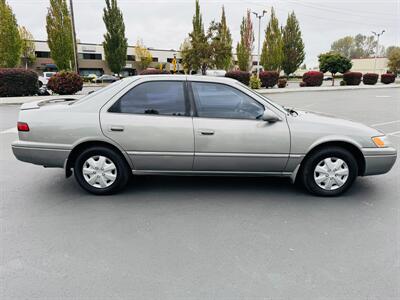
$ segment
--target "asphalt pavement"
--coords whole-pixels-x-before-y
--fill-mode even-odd
[[[263,178],[138,176],[125,191],[115,196],[98,197],[85,193],[72,178],[66,179],[62,169],[49,169],[20,162],[13,157],[9,144],[16,139],[15,125],[19,106],[4,106],[0,107],[0,214],[1,230],[0,299],[305,299],[353,300],[358,299],[400,299],[400,170],[398,161],[390,173],[379,176],[359,178],[349,192],[339,198],[322,198],[311,196],[285,179]],[[362,122],[375,127],[390,135],[398,150],[400,145],[400,89],[371,90],[287,93],[269,95],[272,100],[288,106],[327,113]]]

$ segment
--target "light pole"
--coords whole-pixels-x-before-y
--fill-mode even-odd
[[[259,78],[260,60],[260,47],[261,29],[261,20],[267,12],[268,11],[264,10],[263,9],[262,14],[260,14],[256,12],[252,12],[258,20],[258,43],[257,60],[257,77]]]
[[[73,2],[74,1],[70,0],[70,11],[71,15],[72,33],[73,46],[74,54],[74,60],[75,72],[79,74],[78,58],[77,47],[76,37],[75,24],[73,6]]]
[[[377,33],[373,31],[372,32],[377,38],[377,42],[375,54],[374,65],[374,74],[376,71],[377,57],[379,49],[379,41],[380,37],[385,31],[386,30],[382,30],[381,33]]]

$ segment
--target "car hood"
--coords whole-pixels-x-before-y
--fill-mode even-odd
[[[385,134],[376,129],[360,123],[345,119],[340,118],[323,113],[314,112],[308,111],[296,110],[297,114],[293,114],[287,118],[288,122],[294,142],[299,138],[309,144],[313,144],[326,141],[346,141],[355,144],[359,147],[375,147],[370,137],[382,135]]]

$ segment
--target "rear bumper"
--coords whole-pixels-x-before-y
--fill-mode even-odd
[[[20,141],[12,142],[12,150],[14,155],[17,159],[21,161],[43,166],[48,167],[55,167],[64,168],[65,162],[69,156],[70,150],[64,149],[51,148],[39,147],[35,147],[29,144]]]
[[[365,159],[365,169],[364,176],[370,175],[374,175],[383,174],[389,172],[395,163],[397,156],[397,149],[390,147],[386,148],[363,148],[362,151],[364,155]]]

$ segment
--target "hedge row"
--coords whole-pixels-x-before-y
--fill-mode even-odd
[[[29,96],[37,94],[38,90],[38,77],[37,73],[31,70],[27,70],[19,68],[0,68],[0,97],[4,97]]]

